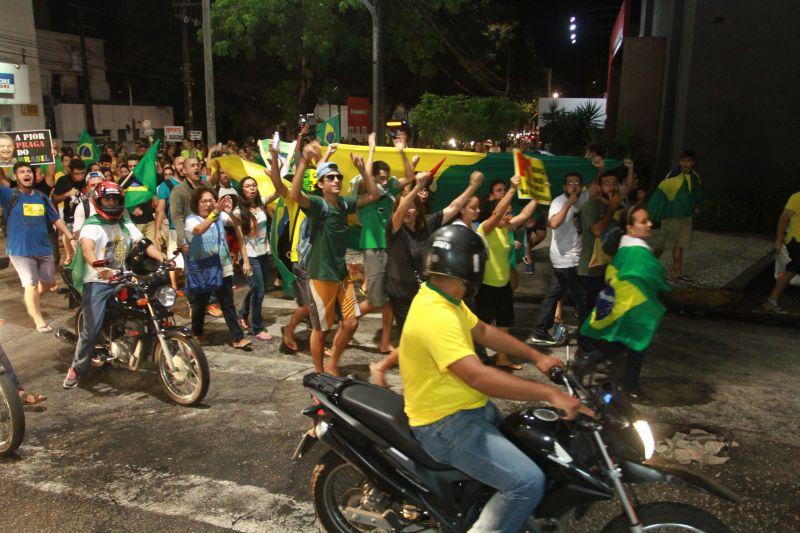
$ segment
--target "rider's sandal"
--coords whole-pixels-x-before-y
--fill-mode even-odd
[[[53,328],[46,324],[37,327],[36,330],[40,333],[45,334],[54,332]]]

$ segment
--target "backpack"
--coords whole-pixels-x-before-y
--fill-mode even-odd
[[[622,227],[620,225],[613,217],[608,226],[601,236],[601,245],[604,252],[610,256],[614,255],[618,249],[623,233]]]
[[[8,206],[8,212],[6,218],[11,213],[13,209],[18,203],[20,194],[19,189],[14,189],[10,200]],[[50,199],[37,189],[33,189],[34,191],[46,205],[49,200]]]
[[[308,216],[302,221],[300,226],[297,246],[298,262],[299,268],[305,271],[308,266],[314,237],[319,228],[324,222],[329,213],[329,208],[327,202],[323,201],[322,209],[319,220],[316,226],[312,228]],[[345,200],[341,199],[342,203],[347,207]]]

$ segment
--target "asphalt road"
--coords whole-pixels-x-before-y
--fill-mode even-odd
[[[213,380],[203,406],[185,409],[168,402],[153,372],[132,373],[121,369],[107,369],[93,374],[74,390],[64,391],[60,385],[73,351],[53,337],[36,333],[26,316],[15,272],[8,270],[0,273],[0,337],[26,388],[48,395],[44,410],[26,412],[28,431],[18,458],[0,461],[0,514],[4,530],[67,531],[317,531],[308,483],[319,450],[296,462],[290,456],[309,422],[299,413],[309,399],[300,386],[302,377],[312,366],[308,354],[280,354],[278,341],[260,343],[251,354],[228,348],[222,319],[208,319],[212,345],[207,350]],[[703,471],[741,493],[746,501],[736,508],[699,493],[659,486],[639,491],[641,500],[676,499],[707,507],[737,531],[800,531],[800,487],[796,473],[800,465],[800,421],[795,382],[800,372],[800,333],[789,329],[672,315],[666,319],[645,364],[643,379],[655,402],[641,410],[663,436],[677,429],[704,428],[739,442],[726,465],[702,467]],[[344,355],[345,371],[366,375],[368,363],[379,357],[375,340],[380,321],[377,314],[363,318],[353,346]],[[270,297],[265,305],[271,332],[276,336],[294,304]],[[571,525],[569,531],[595,531],[620,509],[604,504],[593,510],[582,524]],[[46,294],[43,307],[55,326],[66,324],[71,316],[62,297]],[[531,323],[535,307],[519,306],[518,324]],[[399,386],[397,373],[390,375],[390,385]],[[528,366],[522,375],[535,377]],[[506,410],[517,406],[502,402]],[[564,357],[563,348],[553,354]]]

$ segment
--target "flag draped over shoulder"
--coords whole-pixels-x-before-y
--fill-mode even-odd
[[[340,129],[340,125],[341,121],[340,116],[338,114],[326,120],[317,126],[316,133],[317,138],[318,138],[324,147],[330,144],[339,143],[341,138]]]
[[[295,287],[296,277],[287,267],[281,258],[278,252],[278,244],[282,233],[287,230],[289,223],[289,214],[282,198],[276,202],[275,209],[273,213],[270,231],[270,241],[273,252],[271,255],[282,282],[281,287],[284,293],[291,297],[295,297]]]
[[[136,165],[132,171],[133,177],[129,179],[128,184],[125,190],[125,204],[126,208],[130,209],[138,205],[151,200],[156,193],[157,183],[157,156],[160,140],[157,140],[147,151],[140,161]]]
[[[581,334],[591,338],[620,342],[632,350],[640,351],[648,347],[666,310],[658,299],[658,292],[671,290],[666,281],[663,266],[645,246],[622,246],[607,267],[605,276],[607,285],[600,294],[595,307],[587,320],[581,327]]]
[[[100,151],[92,137],[89,134],[85,129],[80,135],[77,146],[77,154],[87,165],[98,162]]]
[[[701,204],[703,199],[702,184],[698,173],[692,170],[688,174],[682,173],[679,166],[669,173],[667,177],[661,181],[648,202],[647,211],[652,221],[656,223],[668,218],[683,218],[692,216],[695,207]]]

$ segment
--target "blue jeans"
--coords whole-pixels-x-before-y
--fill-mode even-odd
[[[481,408],[461,411],[428,425],[412,427],[412,431],[426,452],[439,462],[450,465],[497,491],[489,500],[470,530],[476,532],[502,532],[515,533],[519,531],[543,497],[545,490],[545,477],[541,469],[495,427],[501,420],[501,414],[491,402]]]
[[[250,321],[252,334],[257,334],[265,329],[262,317],[262,306],[268,284],[267,277],[268,277],[270,256],[269,254],[265,254],[255,257],[248,257],[252,270],[251,274],[248,278],[248,282],[250,289],[245,297],[241,308],[239,312],[239,316],[246,319],[252,317]]]
[[[80,331],[72,366],[78,374],[86,374],[89,370],[96,340],[102,329],[107,304],[108,300],[114,296],[114,288],[111,284],[98,282],[90,282],[84,284],[82,299],[83,317],[83,325]]]
[[[0,365],[4,370],[6,375],[14,386],[18,389],[21,389],[21,387],[16,374],[12,365],[1,345],[0,346]]]

